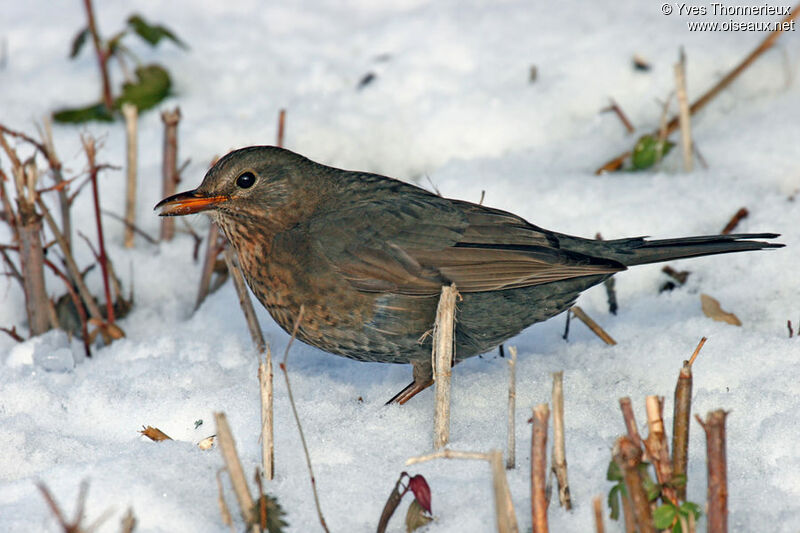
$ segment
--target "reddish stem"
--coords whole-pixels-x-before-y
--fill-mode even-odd
[[[110,288],[109,277],[104,241],[104,237],[99,200],[99,193],[97,181],[98,168],[95,163],[94,156],[94,142],[90,139],[85,145],[90,167],[90,178],[92,185],[93,196],[96,224],[98,233],[99,255],[99,261],[102,272],[106,301],[107,313],[107,322],[112,325],[115,321],[115,318]]]
[[[83,0],[84,5],[87,15],[88,28],[92,38],[96,53],[98,65],[101,73],[103,89],[103,102],[110,113],[113,109],[113,102],[107,66],[109,55],[103,48],[97,29],[94,16],[92,4],[91,0]]]

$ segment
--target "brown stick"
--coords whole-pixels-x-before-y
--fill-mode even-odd
[[[549,415],[549,408],[547,404],[539,404],[533,411],[532,447],[531,454],[531,505],[533,533],[548,533],[546,486],[547,472],[547,430]]]
[[[95,161],[96,151],[96,147],[95,140],[89,136],[82,139],[83,146],[87,156],[93,195],[96,227],[97,226],[99,254],[98,260],[101,268],[106,300],[107,322],[112,325],[115,321],[113,301],[111,295],[107,257],[104,242],[104,236],[99,201],[99,190],[97,181],[99,169]]]
[[[506,474],[503,465],[502,452],[499,450],[492,450],[489,454],[489,461],[492,471],[493,489],[498,533],[518,533],[518,526]]]
[[[51,304],[47,294],[44,276],[44,252],[40,237],[42,229],[41,216],[35,211],[37,171],[34,163],[31,161],[22,168],[17,168],[17,173],[25,175],[18,178],[17,183],[24,183],[27,191],[18,190],[18,208],[19,224],[18,228],[20,264],[25,296],[25,303],[30,333],[33,337],[49,330],[51,325],[49,308]]]
[[[681,134],[682,147],[684,170],[689,173],[693,167],[693,157],[691,126],[689,108],[686,85],[686,58],[683,48],[681,48],[679,62],[674,66],[676,83],[676,92],[679,109],[679,113],[678,117]]]
[[[556,477],[559,494],[559,503],[568,511],[572,509],[571,498],[567,472],[567,465],[565,447],[564,416],[563,371],[553,373],[552,403],[553,407],[553,439],[552,470]]]
[[[642,474],[639,466],[642,460],[642,450],[632,442],[628,436],[621,436],[616,441],[613,452],[614,459],[622,470],[627,492],[631,499],[633,514],[640,533],[655,533],[650,507],[643,484]]]
[[[133,104],[127,102],[122,105],[122,112],[125,119],[126,127],[126,148],[127,162],[125,215],[126,227],[124,237],[124,243],[125,247],[130,248],[134,247],[134,237],[137,178],[137,142],[138,138],[137,129],[137,118],[138,114],[137,107]]]
[[[433,335],[433,375],[435,382],[434,448],[439,449],[446,445],[449,439],[450,409],[450,382],[455,349],[454,343],[456,303],[458,292],[454,283],[449,286],[443,286],[437,309]]]
[[[266,344],[254,309],[248,291],[247,287],[239,266],[238,258],[232,248],[228,247],[224,252],[225,260],[234,283],[235,288],[238,296],[241,308],[244,314],[253,343],[260,354],[266,352]]]
[[[490,461],[490,454],[482,452],[468,452],[448,449],[446,448],[426,455],[412,457],[406,460],[406,466],[410,466],[416,464],[440,458],[449,459],[460,459],[481,460]]]
[[[215,412],[214,416],[216,424],[216,429],[217,441],[227,469],[239,506],[242,519],[248,526],[252,523],[252,518],[251,514],[254,508],[254,501],[250,492],[242,466],[236,449],[236,445],[229,425],[225,413],[221,412]]]
[[[211,280],[218,255],[220,251],[219,237],[220,233],[217,225],[212,221],[209,226],[209,229],[206,241],[206,254],[204,259],[197,299],[195,306],[195,310],[197,310],[209,293]]]
[[[730,234],[735,228],[739,223],[742,220],[748,216],[749,212],[746,207],[742,207],[736,212],[726,225],[721,232],[721,234]]]
[[[708,413],[705,424],[696,414],[697,420],[705,431],[707,443],[707,468],[708,490],[707,500],[708,532],[713,533],[727,533],[727,502],[728,498],[727,477],[726,442],[725,421],[727,413],[721,409]]]
[[[271,350],[268,345],[264,359],[259,362],[258,375],[260,387],[261,407],[261,420],[262,458],[263,475],[266,479],[270,480],[274,479],[274,426],[273,422],[274,418],[273,399],[273,371]]]
[[[164,142],[162,167],[163,187],[163,197],[167,197],[175,194],[177,186],[177,157],[178,143],[177,128],[181,117],[180,108],[176,107],[173,111],[164,111],[161,115],[162,122],[164,123]],[[169,241],[174,237],[175,229],[175,222],[173,217],[162,217],[161,224],[161,232],[160,236],[162,241]]]
[[[800,16],[800,3],[792,8],[790,14],[779,23],[776,29],[764,38],[760,44],[733,69],[700,97],[692,103],[689,109],[690,115],[694,115],[712,100],[719,93],[726,88],[745,70],[766,51],[773,46],[778,38],[791,21]],[[600,174],[608,170],[613,163],[619,161],[619,165],[616,165],[615,170],[621,167],[622,163],[627,155],[620,155],[600,167],[595,174]],[[679,116],[674,116],[666,125],[665,132],[667,136],[679,127]],[[658,135],[658,131],[652,135]]]
[[[633,125],[617,103],[612,97],[610,100],[610,105],[607,107],[602,109],[601,112],[614,112],[619,119],[622,123],[628,133],[630,134],[634,133],[635,129]]]
[[[598,496],[593,499],[593,507],[595,523],[595,527],[596,533],[605,533],[604,523],[603,518],[603,509],[602,496]]]
[[[89,32],[91,34],[102,79],[102,94],[103,102],[110,114],[113,110],[113,102],[107,66],[108,58],[108,52],[104,50],[102,45],[96,25],[91,0],[85,0],[83,1],[86,12]]]
[[[68,243],[71,247],[72,230],[70,210],[71,205],[62,172],[62,165],[56,153],[52,133],[52,123],[50,115],[46,115],[43,119],[42,145],[45,151],[44,154],[48,161],[56,187],[59,201],[59,208],[61,219],[61,229]]]
[[[669,484],[672,479],[672,463],[669,453],[663,420],[663,398],[652,395],[646,397],[646,408],[649,430],[645,445],[649,456],[653,461],[658,481],[662,486],[661,498],[664,503],[670,502],[677,504],[675,489]]]
[[[679,374],[674,394],[673,433],[672,446],[672,454],[673,476],[687,476],[689,434],[691,417],[691,398],[693,381],[692,370],[692,364],[706,340],[704,336],[699,343],[691,359],[684,362]],[[686,482],[676,487],[676,497],[682,501],[686,501]]]
[[[578,306],[574,305],[570,309],[574,316],[578,318],[603,341],[608,345],[617,345],[616,341],[592,319]]]
[[[618,399],[626,427],[628,436],[637,447],[642,447],[642,440],[639,433],[632,407],[631,401],[629,397],[625,397]]]
[[[279,112],[278,126],[277,133],[276,146],[283,148],[284,144],[285,120],[286,110],[282,108]]]
[[[515,468],[516,447],[515,444],[515,416],[516,394],[516,370],[517,350],[515,346],[509,346],[510,359],[508,359],[509,369],[508,417],[507,436],[507,449],[506,468],[511,469]]]

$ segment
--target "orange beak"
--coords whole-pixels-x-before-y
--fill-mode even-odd
[[[215,196],[209,197],[201,194],[195,190],[176,194],[164,199],[157,204],[154,209],[161,209],[158,216],[179,216],[198,213],[214,208],[218,205],[229,200],[229,196]]]

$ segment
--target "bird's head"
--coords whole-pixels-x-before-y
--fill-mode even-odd
[[[176,194],[162,200],[155,207],[160,216],[178,216],[206,212],[219,221],[248,219],[293,218],[302,213],[307,206],[301,205],[294,194],[300,184],[313,178],[316,164],[297,154],[280,148],[268,146],[254,146],[233,151],[223,157],[207,172],[200,186],[193,190]],[[295,216],[289,215],[294,210]]]

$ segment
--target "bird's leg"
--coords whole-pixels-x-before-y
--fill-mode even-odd
[[[397,403],[402,405],[409,401],[415,395],[429,387],[434,383],[433,378],[433,374],[432,363],[430,359],[412,362],[414,380],[385,404]]]

